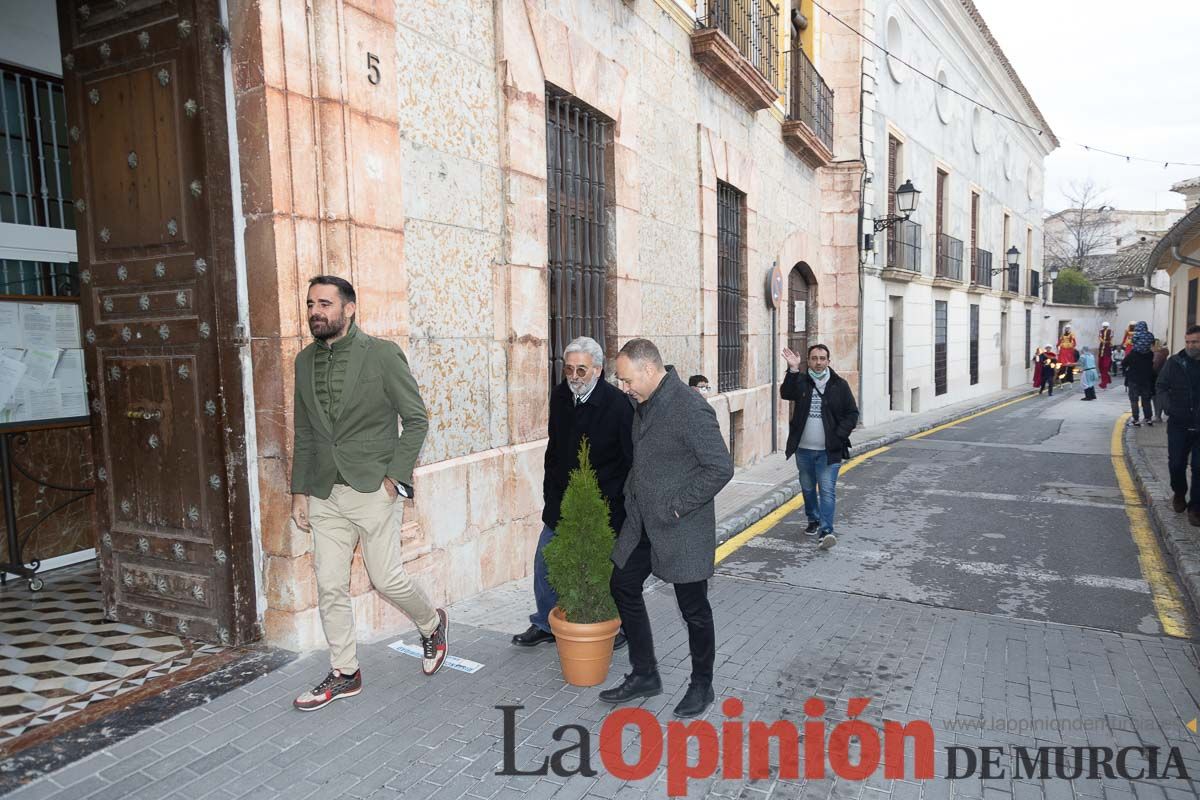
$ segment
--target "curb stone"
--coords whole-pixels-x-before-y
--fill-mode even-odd
[[[1122,433],[1125,459],[1157,535],[1166,546],[1176,564],[1176,571],[1193,608],[1200,608],[1200,536],[1192,533],[1184,515],[1177,515],[1165,504],[1165,499],[1172,495],[1169,485],[1153,477],[1154,473],[1149,466],[1148,457],[1137,441],[1134,428],[1126,426]]]
[[[722,543],[759,521],[801,492],[798,478],[793,478],[776,485],[752,505],[738,510],[718,523],[716,531],[717,544]],[[853,446],[850,452],[853,457],[896,442],[964,417],[973,415],[1035,392],[1022,390],[1010,395],[955,412],[928,422],[868,440]]]

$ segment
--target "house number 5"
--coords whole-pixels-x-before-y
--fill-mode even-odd
[[[379,68],[379,57],[371,53],[367,53],[368,71],[368,81],[373,85],[378,85],[381,80],[381,74]]]

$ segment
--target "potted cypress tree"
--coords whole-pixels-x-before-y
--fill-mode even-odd
[[[611,662],[614,640],[621,624],[609,586],[613,566],[610,559],[615,536],[610,524],[609,507],[600,490],[596,474],[590,462],[589,446],[586,437],[581,441],[578,467],[571,472],[561,505],[561,516],[552,539],[543,550],[548,581],[557,594],[559,602],[549,615],[549,624],[555,636],[564,678],[572,686],[596,686],[606,679]]]

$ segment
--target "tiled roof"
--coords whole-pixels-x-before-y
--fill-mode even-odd
[[[1040,127],[1053,146],[1057,148],[1060,143],[1015,70],[991,32],[978,9],[971,0],[959,0],[968,15],[976,25],[996,56],[1037,120]]]

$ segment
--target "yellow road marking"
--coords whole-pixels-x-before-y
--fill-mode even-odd
[[[945,429],[955,426],[976,418],[1029,399],[1037,395],[1030,393],[998,405],[916,434],[906,438],[913,440],[923,438]]]
[[[720,545],[716,550],[715,563],[717,564],[741,547],[747,542],[776,526],[784,518],[804,505],[803,495],[799,494],[743,531]],[[855,457],[845,462],[839,471],[839,476],[852,469],[869,458],[889,450],[890,446],[884,446]]]
[[[715,563],[718,564],[749,541],[773,528],[788,515],[804,506],[803,495],[799,494],[760,520],[720,545],[716,550]],[[960,418],[905,438],[904,441],[923,438],[937,432],[963,423],[1028,399],[1036,395],[1031,393]],[[871,458],[890,449],[890,446],[883,446],[857,456],[844,463],[839,472],[839,476]]]
[[[1186,607],[1181,593],[1174,579],[1169,573],[1156,536],[1149,521],[1148,515],[1125,462],[1122,432],[1130,413],[1126,412],[1115,423],[1111,436],[1110,454],[1129,520],[1131,535],[1137,548],[1140,569],[1151,590],[1151,595],[1164,633],[1175,638],[1190,638]]]

